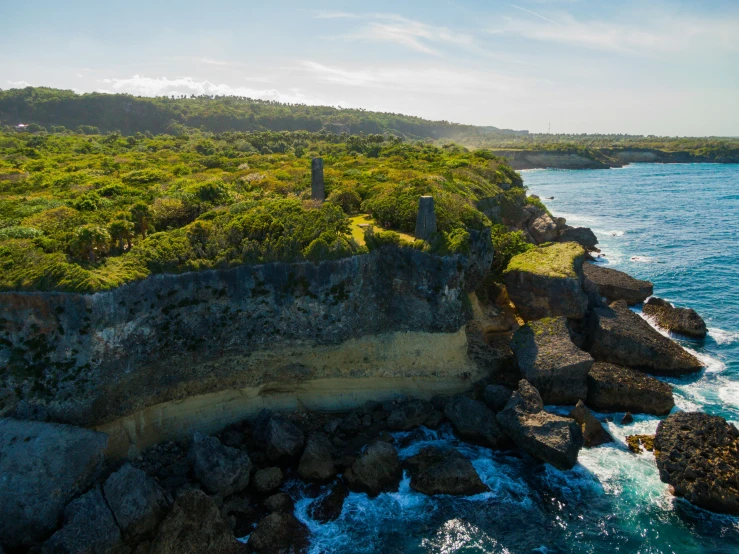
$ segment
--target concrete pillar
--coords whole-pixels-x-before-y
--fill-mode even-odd
[[[431,235],[437,231],[436,215],[435,214],[434,201],[432,196],[422,196],[419,200],[419,204],[416,227],[415,234],[415,239],[427,240]]]
[[[323,158],[313,158],[311,164],[312,190],[312,200],[324,201],[325,199],[324,179],[323,166]]]

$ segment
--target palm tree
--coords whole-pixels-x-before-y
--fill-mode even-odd
[[[117,219],[112,221],[109,227],[109,231],[111,238],[114,243],[117,242],[118,247],[118,251],[122,253],[124,250],[124,243],[131,249],[131,241],[134,235],[134,224],[128,220],[122,219]]]
[[[143,202],[137,202],[131,209],[131,217],[135,225],[136,231],[140,234],[142,238],[145,238],[148,231],[151,225],[152,219],[152,215],[148,205]]]
[[[86,256],[91,263],[95,263],[97,258],[98,253],[104,254],[109,251],[111,236],[105,228],[94,224],[89,224],[77,228],[74,239],[72,243],[72,249],[75,256],[82,257]]]

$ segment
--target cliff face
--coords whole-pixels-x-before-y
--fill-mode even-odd
[[[474,236],[471,256],[438,257],[410,249],[384,248],[367,255],[316,264],[272,264],[176,275],[160,275],[107,292],[90,295],[56,293],[1,293],[0,298],[0,369],[2,413],[84,425],[104,425],[150,407],[195,396],[249,389],[253,395],[319,379],[430,377],[441,371],[453,376],[470,371],[463,328],[467,320],[466,294],[476,286],[492,259],[489,232]],[[444,354],[438,346],[446,341],[454,352]],[[437,349],[434,357],[425,356],[425,349]]]

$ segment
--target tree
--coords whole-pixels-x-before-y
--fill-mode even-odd
[[[134,222],[135,230],[142,238],[146,238],[146,234],[151,226],[152,218],[151,210],[147,204],[143,202],[137,202],[131,209],[131,218]]]
[[[109,231],[112,241],[117,244],[118,251],[122,253],[124,250],[124,243],[130,250],[131,246],[131,241],[134,235],[134,225],[132,222],[125,219],[117,219],[112,221],[109,227]]]
[[[97,259],[97,254],[103,254],[108,252],[111,238],[107,230],[103,227],[93,224],[88,224],[77,228],[75,232],[71,247],[72,252],[75,257],[80,258],[86,257],[91,263],[95,263]]]

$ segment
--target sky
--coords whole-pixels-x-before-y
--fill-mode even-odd
[[[624,0],[411,0],[387,2],[210,0],[144,1],[36,0],[32,2],[0,0],[0,89],[46,86],[84,91],[123,92],[147,96],[181,94],[229,94],[282,101],[392,112],[469,124],[554,133],[620,133],[680,136],[739,136],[739,0],[680,1]]]

